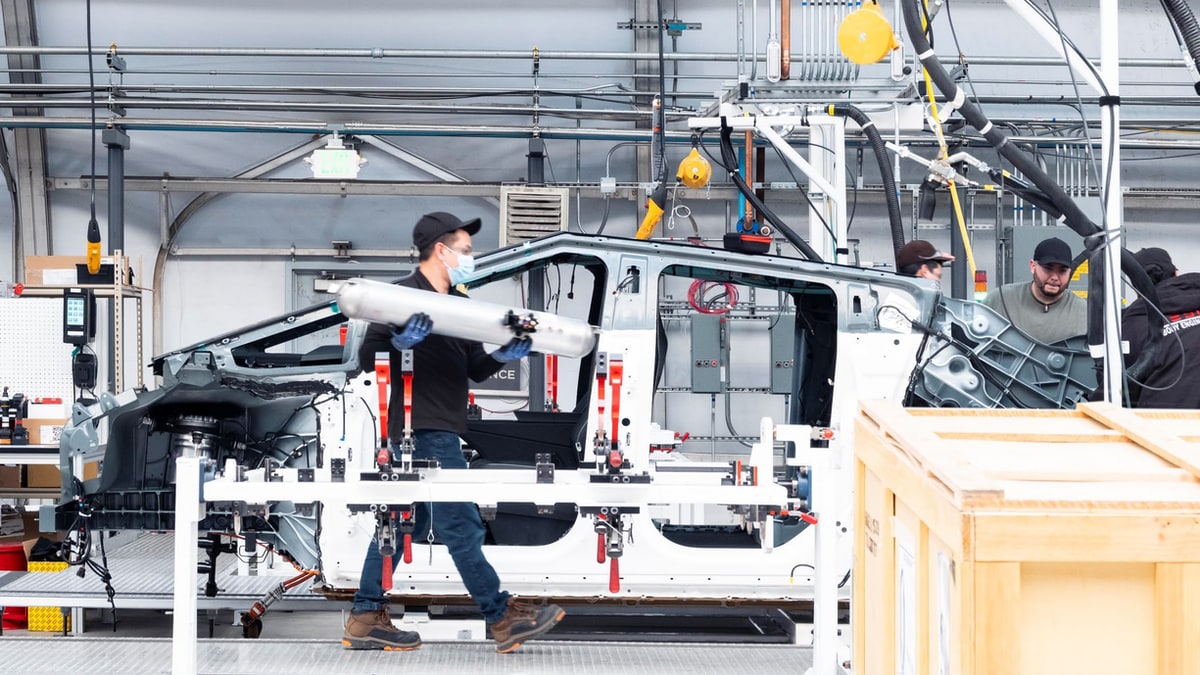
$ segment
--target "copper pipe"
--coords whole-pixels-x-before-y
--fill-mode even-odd
[[[790,37],[791,0],[781,0],[780,32],[781,60],[781,80],[788,80],[790,77],[790,53],[791,55]]]

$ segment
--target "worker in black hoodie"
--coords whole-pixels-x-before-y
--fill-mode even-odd
[[[1166,317],[1159,354],[1139,382],[1130,382],[1130,393],[1133,406],[1143,408],[1200,408],[1200,378],[1188,375],[1189,370],[1200,366],[1200,273],[1179,274],[1168,253],[1160,248],[1145,248],[1134,254],[1156,285],[1159,301],[1157,311],[1140,297],[1125,309],[1122,316],[1122,338],[1129,343],[1129,351],[1125,358],[1126,367],[1134,362],[1147,341],[1148,333],[1147,313],[1156,318],[1160,312]],[[1148,325],[1158,325],[1156,320]]]

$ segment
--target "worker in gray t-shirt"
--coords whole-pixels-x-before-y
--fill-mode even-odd
[[[1033,283],[1019,282],[1004,285],[990,292],[983,301],[983,304],[1003,315],[1017,328],[1030,337],[1044,343],[1054,343],[1073,336],[1086,334],[1087,325],[1087,302],[1068,290],[1072,267],[1072,255],[1069,244],[1057,237],[1044,240],[1037,245],[1030,266]]]

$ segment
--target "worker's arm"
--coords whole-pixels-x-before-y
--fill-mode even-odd
[[[481,343],[472,342],[468,350],[468,375],[471,380],[477,383],[482,382],[501,370],[506,364],[493,358],[483,347]]]

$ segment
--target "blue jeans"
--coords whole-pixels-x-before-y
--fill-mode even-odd
[[[430,509],[437,513],[432,526],[440,543],[446,545],[463,582],[472,598],[477,603],[486,622],[495,623],[503,617],[507,608],[509,593],[500,590],[500,579],[482,552],[485,530],[476,505],[469,502],[420,503],[416,506],[414,542],[422,541],[431,524]],[[454,432],[427,430],[414,432],[415,447],[414,459],[437,459],[444,469],[468,469],[459,438]],[[387,603],[382,587],[382,559],[376,539],[372,538],[367,551],[353,609],[357,611],[376,611]],[[392,558],[393,568],[402,563],[402,544],[398,541]]]

